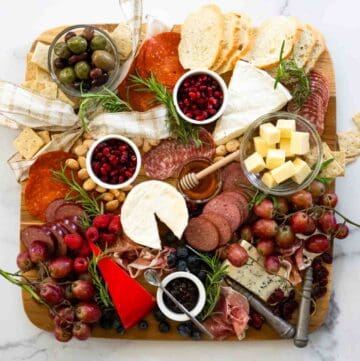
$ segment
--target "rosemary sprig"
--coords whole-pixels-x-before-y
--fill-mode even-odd
[[[298,110],[303,105],[309,96],[311,92],[309,79],[304,69],[296,64],[295,59],[284,59],[283,56],[285,41],[283,41],[280,52],[279,59],[279,63],[276,76],[274,86],[275,90],[279,82],[289,87],[295,103]]]
[[[103,308],[114,308],[114,306],[108,291],[107,285],[104,282],[98,270],[97,266],[100,260],[108,256],[104,253],[99,253],[97,256],[93,255],[89,262],[88,269],[90,276],[91,274],[92,280],[98,292],[98,300],[103,306]]]
[[[135,86],[141,86],[135,90],[138,91],[149,91],[153,93],[155,97],[153,102],[158,102],[166,106],[168,113],[167,125],[171,134],[175,136],[181,143],[186,144],[192,139],[197,147],[202,145],[202,143],[199,137],[199,133],[198,128],[194,127],[189,123],[180,118],[175,108],[173,101],[172,95],[165,86],[157,81],[152,72],[149,79],[144,79],[137,75],[132,75],[131,80]]]
[[[103,203],[99,201],[99,197],[90,196],[76,180],[72,171],[71,172],[71,180],[66,174],[67,166],[62,166],[59,171],[51,170],[53,175],[53,179],[58,182],[62,183],[66,185],[70,188],[70,191],[66,198],[67,200],[76,202],[81,206],[90,218],[103,213]]]
[[[102,90],[96,93],[82,93],[81,98],[82,100],[79,109],[79,113],[78,113],[81,124],[84,131],[88,131],[89,120],[88,119],[89,114],[95,112],[100,106],[106,111],[112,113],[117,112],[130,111],[132,110],[129,104],[118,97],[117,94],[105,87]]]

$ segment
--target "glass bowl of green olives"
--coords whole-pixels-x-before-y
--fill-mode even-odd
[[[105,86],[111,90],[115,90],[118,84],[120,72],[120,61],[116,47],[109,35],[103,30],[90,25],[75,25],[65,29],[56,36],[50,46],[48,56],[48,64],[52,79],[56,82],[63,92],[71,96],[77,97],[81,97],[82,93],[90,92],[95,92],[101,89]]]

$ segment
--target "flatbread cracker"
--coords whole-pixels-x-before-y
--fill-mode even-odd
[[[46,71],[45,71],[38,66],[36,66],[35,77],[36,80],[39,81],[52,81],[50,74]]]
[[[49,131],[44,130],[42,131],[37,132],[37,135],[43,140],[44,144],[48,144],[50,141],[51,140],[50,137]]]
[[[22,157],[28,160],[32,159],[32,158],[41,148],[44,144],[44,142],[36,132],[30,128],[24,128],[22,131],[14,141],[14,145],[16,149]]]
[[[338,139],[340,150],[342,150],[345,152],[346,158],[349,158],[356,157],[360,155],[360,131],[354,130],[356,131],[349,131],[341,133],[338,134]]]
[[[57,99],[58,99],[70,105],[71,105],[74,109],[77,105],[78,104],[69,97],[59,88],[57,94]]]
[[[132,39],[131,32],[129,26],[125,23],[120,23],[110,34],[110,36],[115,44],[115,47],[116,45],[121,60],[126,60],[129,56],[131,54],[132,48]]]
[[[354,114],[352,118],[353,121],[359,130],[360,130],[360,112],[359,112],[355,114]]]
[[[35,48],[34,52],[32,56],[31,61],[44,70],[48,72],[48,54],[49,48],[50,46],[39,41],[38,41]]]
[[[22,87],[40,95],[54,100],[55,99],[57,98],[57,84],[51,81],[45,81],[29,80],[21,84]]]
[[[55,37],[67,27],[65,26],[60,26],[46,31],[38,36],[37,40],[46,44],[51,44]]]
[[[34,53],[30,52],[27,55],[26,76],[25,80],[35,80],[36,78],[36,71],[38,67],[36,64],[31,61],[33,54]]]

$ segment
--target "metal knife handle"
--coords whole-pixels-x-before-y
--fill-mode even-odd
[[[294,343],[296,347],[302,348],[307,346],[308,342],[308,329],[310,318],[311,294],[312,290],[313,278],[313,270],[310,266],[306,271],[304,281],[300,306],[296,335],[295,334]]]
[[[259,313],[263,316],[268,324],[278,333],[281,338],[288,339],[293,338],[295,334],[295,328],[291,324],[279,317],[273,314],[270,308],[267,306],[249,291],[231,278],[227,277],[226,282],[233,288],[247,298],[250,305],[255,311]]]

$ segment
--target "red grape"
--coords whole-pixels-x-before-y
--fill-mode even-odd
[[[320,200],[320,204],[328,207],[335,208],[337,204],[338,200],[336,193],[327,193],[323,195]]]
[[[327,234],[331,234],[335,232],[336,228],[336,220],[335,216],[333,212],[328,211],[323,213],[318,220],[318,225],[321,231]]]
[[[38,241],[33,241],[30,245],[28,249],[29,255],[32,262],[34,263],[45,262],[48,257],[48,250],[47,246],[44,242]]]
[[[85,280],[91,282],[92,282],[92,277],[90,273],[88,272],[86,272],[81,274],[77,277],[81,280]]]
[[[30,258],[29,253],[28,251],[23,251],[18,254],[16,261],[18,267],[21,271],[26,272],[33,268],[33,264]]]
[[[101,310],[99,306],[97,304],[93,303],[81,303],[76,306],[76,315],[77,319],[83,322],[90,323],[94,323],[98,321],[101,317]]]
[[[89,301],[94,297],[95,293],[95,289],[92,283],[88,281],[84,280],[77,280],[72,283],[72,285],[71,290],[74,297],[81,301]]]
[[[293,245],[295,241],[295,235],[293,231],[290,226],[286,225],[283,225],[279,227],[277,234],[275,238],[275,241],[279,247],[283,248],[287,248]]]
[[[275,250],[275,243],[270,239],[260,239],[257,243],[256,247],[258,252],[262,255],[265,256],[267,256],[273,254]]]
[[[54,334],[56,339],[61,342],[68,342],[72,337],[72,331],[67,329],[64,329],[58,326],[55,326],[54,330]]]
[[[272,273],[276,273],[279,271],[280,267],[280,262],[278,256],[275,256],[272,255],[265,257],[264,264],[264,266],[267,272]]]
[[[310,184],[309,189],[309,191],[312,195],[313,198],[318,198],[324,195],[326,191],[326,189],[325,185],[321,182],[317,180],[315,180]]]
[[[227,247],[227,258],[232,265],[236,267],[240,267],[244,265],[247,261],[249,256],[248,255],[247,251],[238,243],[233,243]]]
[[[249,225],[245,225],[247,226],[243,226],[240,231],[240,236],[241,240],[245,240],[249,242],[253,239],[253,236],[251,228]]]
[[[39,288],[39,292],[40,296],[43,300],[49,304],[54,305],[61,303],[64,299],[64,289],[52,279],[50,278],[46,278],[40,283]]]
[[[347,237],[349,233],[349,229],[347,225],[341,223],[337,223],[336,226],[334,234],[337,239],[343,239]]]
[[[73,336],[79,340],[84,340],[88,339],[91,335],[91,326],[85,323],[79,322],[78,322],[74,325],[73,330]]]
[[[268,219],[272,219],[274,216],[274,207],[273,202],[269,199],[264,199],[258,204],[253,207],[254,214],[261,218]]]
[[[278,226],[276,222],[274,220],[264,219],[260,219],[254,223],[253,228],[253,233],[257,236],[261,238],[272,238],[276,236],[278,230]]]
[[[305,241],[305,247],[307,251],[315,253],[322,253],[327,251],[330,247],[330,243],[328,239],[325,235],[319,234],[317,234],[312,236]]]
[[[79,274],[80,274],[84,273],[88,271],[88,265],[89,263],[87,258],[80,256],[81,257],[76,257],[74,261],[74,271]]]
[[[49,266],[49,270],[51,277],[56,278],[63,278],[68,276],[71,272],[73,268],[73,261],[70,257],[64,256],[60,256],[50,261]]]
[[[84,242],[83,246],[79,249],[78,254],[80,256],[87,257],[92,255],[92,252],[90,247],[89,246],[88,242]]]
[[[289,213],[289,204],[287,199],[283,197],[279,197],[275,200],[277,200],[276,208],[276,212],[282,215],[285,215]]]
[[[297,209],[304,209],[309,208],[313,206],[313,201],[311,193],[307,191],[303,190],[301,190],[291,195],[290,199],[291,201]]]
[[[71,326],[75,319],[75,312],[73,308],[74,307],[66,307],[61,309],[57,312],[57,313],[54,318],[54,322],[56,326],[58,326],[62,328],[66,328],[71,327]]]
[[[316,225],[314,221],[309,215],[302,211],[297,211],[290,219],[290,225],[294,233],[300,233],[305,235],[309,235],[313,233],[316,229]]]
[[[72,234],[68,234],[64,236],[64,241],[69,249],[74,250],[80,250],[84,243],[84,241],[80,234],[74,233]]]

